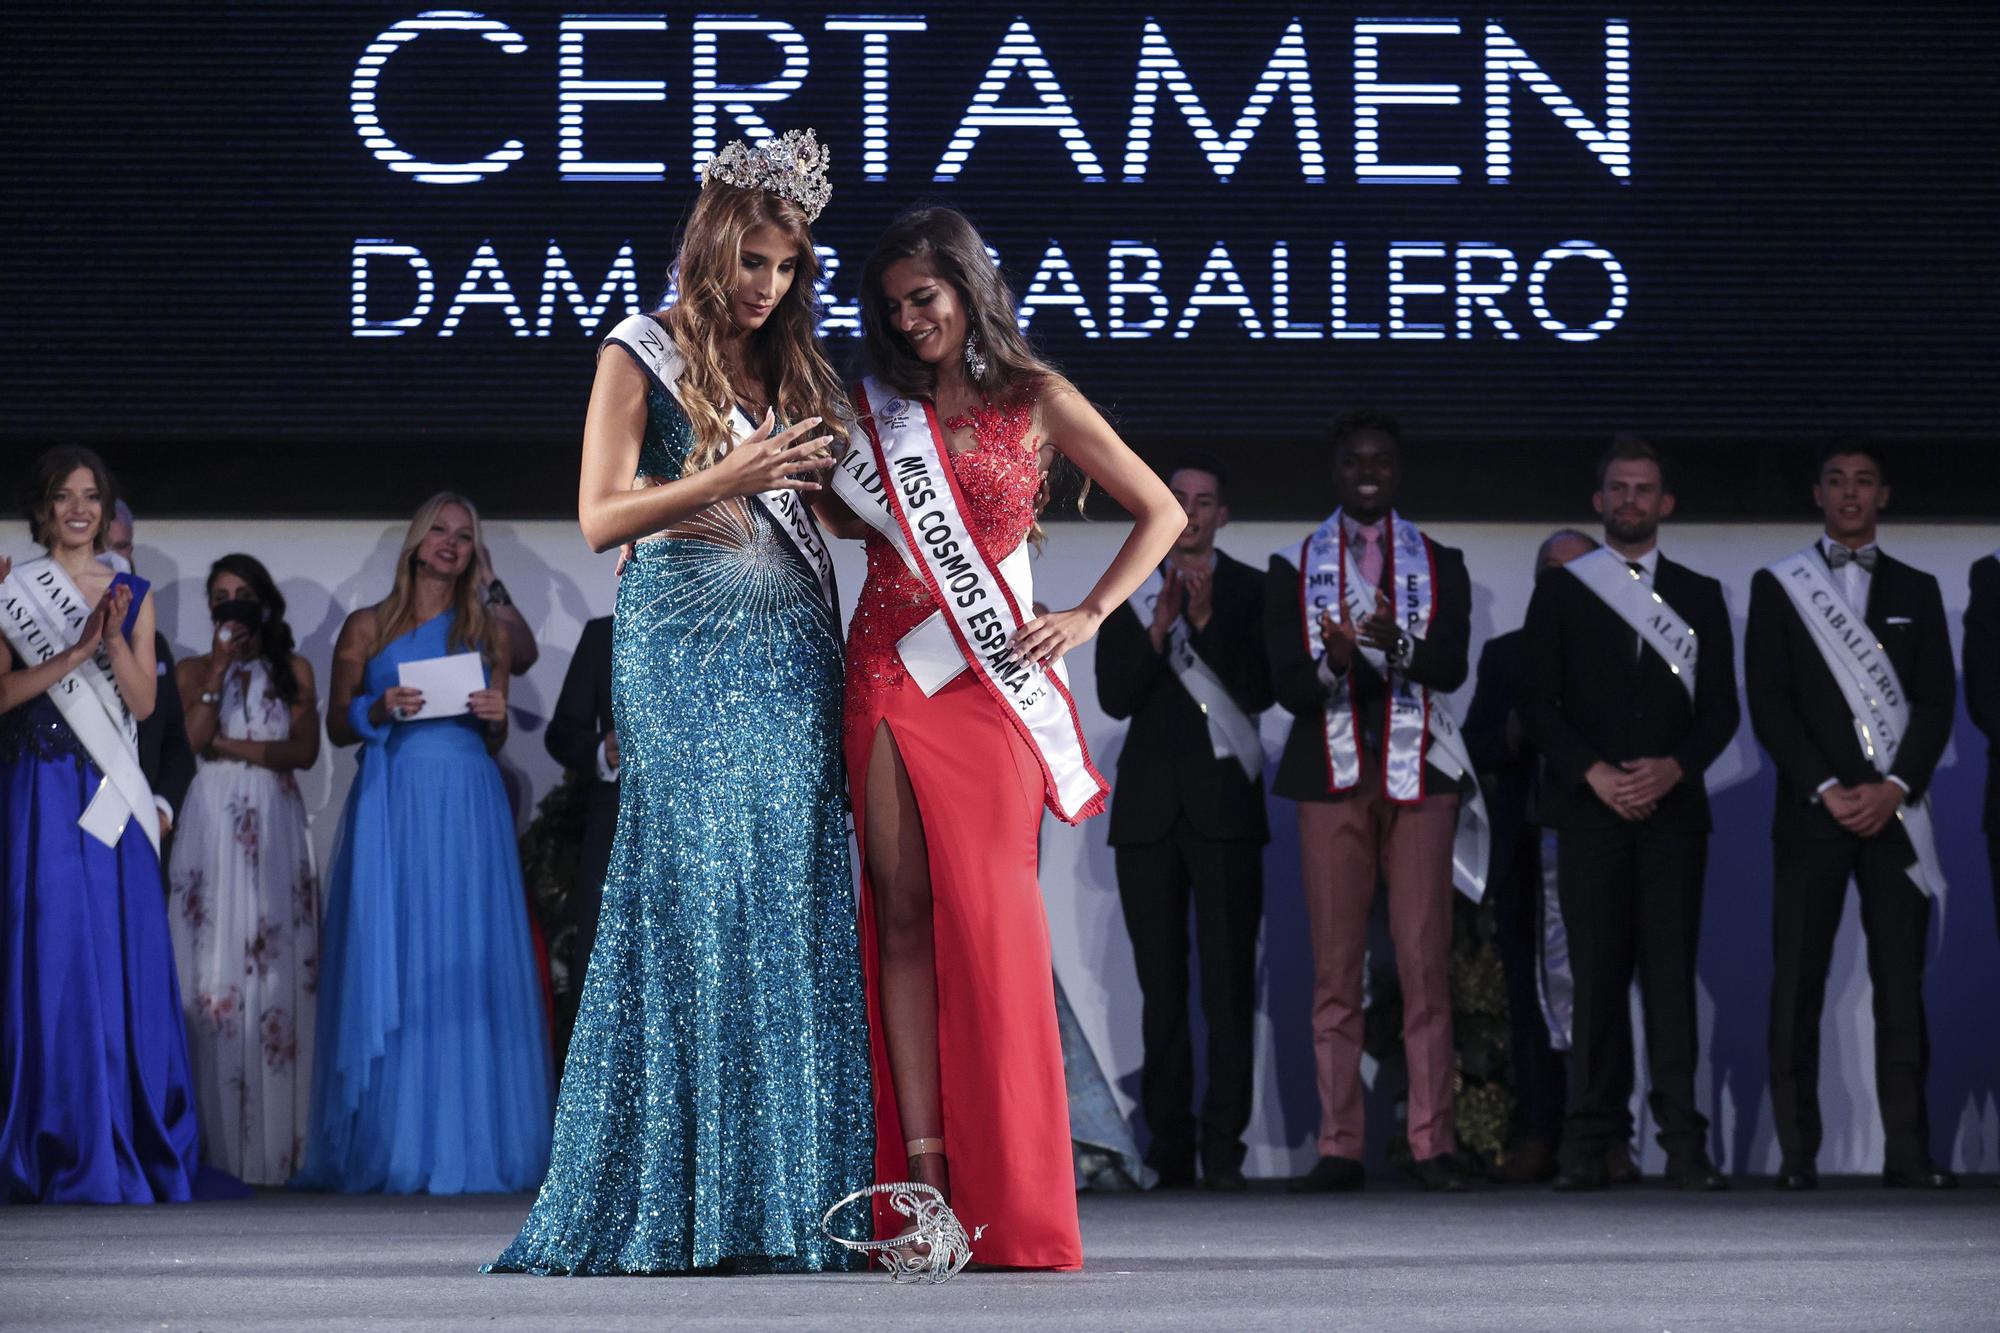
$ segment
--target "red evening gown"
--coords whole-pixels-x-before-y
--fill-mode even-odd
[[[868,536],[867,574],[849,636],[845,747],[857,831],[865,843],[867,772],[878,725],[886,721],[907,770],[921,813],[932,885],[941,1105],[953,1207],[968,1232],[986,1227],[972,1254],[982,1265],[1075,1270],[1082,1264],[1063,1062],[1054,1003],[1047,919],[1037,879],[1037,838],[1044,802],[1044,778],[1036,756],[983,685],[967,670],[928,699],[901,665],[896,642],[936,609],[928,591],[882,536]],[[980,550],[994,564],[1018,547],[1032,526],[1040,483],[1036,452],[1027,442],[1032,406],[975,412],[976,446],[950,459],[963,496],[965,519]],[[882,1023],[877,938],[864,849],[859,931],[868,1005],[877,1133],[876,1175],[883,1182],[910,1178]],[[907,1224],[877,1196],[877,1234],[895,1235]]]

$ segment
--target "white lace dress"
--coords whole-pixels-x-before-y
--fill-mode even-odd
[[[177,821],[169,863],[169,914],[193,1068],[205,1160],[254,1184],[283,1184],[301,1164],[308,1121],[320,921],[320,893],[304,807],[293,776],[231,759],[203,760]],[[283,740],[290,732],[290,709],[271,691],[267,663],[259,660],[230,669],[219,706],[220,735],[245,741]]]

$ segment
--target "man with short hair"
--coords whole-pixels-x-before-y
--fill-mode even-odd
[[[1626,1107],[1631,1077],[1629,991],[1636,972],[1642,992],[1652,1108],[1672,1185],[1713,1192],[1727,1187],[1706,1148],[1707,1123],[1694,1102],[1698,1045],[1695,968],[1711,815],[1703,775],[1729,744],[1739,720],[1730,625],[1720,584],[1661,555],[1658,527],[1675,509],[1659,454],[1641,438],[1621,434],[1599,463],[1594,504],[1604,522],[1605,548],[1539,576],[1525,624],[1524,719],[1545,760],[1537,795],[1540,820],[1557,831],[1557,887],[1574,979],[1574,1033],[1557,1189],[1604,1189],[1607,1153],[1629,1133]]]
[[[1523,632],[1519,628],[1490,638],[1482,647],[1475,672],[1475,688],[1465,721],[1466,742],[1487,797],[1492,824],[1492,855],[1487,896],[1493,907],[1494,941],[1505,975],[1509,1014],[1509,1086],[1515,1102],[1509,1140],[1494,1178],[1509,1183],[1541,1182],[1554,1177],[1566,1097],[1566,1031],[1560,1048],[1552,1041],[1539,978],[1546,918],[1558,908],[1544,896],[1543,830],[1533,810],[1532,792],[1542,759],[1526,733],[1520,710]],[[1589,535],[1565,527],[1549,535],[1536,551],[1536,576],[1600,548]],[[1630,1158],[1621,1141],[1614,1144],[1608,1169],[1615,1184],[1633,1178]]]
[[[1165,1186],[1193,1184],[1198,1152],[1204,1187],[1244,1189],[1241,1166],[1253,1092],[1256,945],[1262,918],[1262,850],[1268,839],[1257,716],[1273,702],[1262,636],[1264,577],[1216,548],[1216,535],[1229,521],[1227,471],[1212,455],[1188,454],[1176,461],[1166,480],[1187,516],[1187,525],[1159,572],[1126,604],[1107,617],[1100,631],[1095,666],[1099,702],[1109,717],[1131,721],[1118,761],[1108,836],[1142,996],[1141,1105],[1152,1139],[1146,1159]],[[1207,1038],[1207,1085],[1197,1125],[1188,1005],[1190,901]]]
[[[176,682],[171,646],[164,633],[156,630],[157,691],[154,711],[137,724],[137,741],[141,768],[154,794],[162,837],[162,851],[194,777],[196,765],[186,730],[184,706]],[[114,567],[122,563],[123,572],[134,573],[135,520],[132,511],[121,497],[114,502],[113,518],[106,530],[107,555],[115,556]]]
[[[1882,448],[1853,438],[1822,449],[1812,494],[1826,525],[1813,544],[1754,575],[1746,639],[1746,670],[1752,726],[1777,767],[1773,925],[1775,962],[1769,1036],[1774,1121],[1781,1149],[1780,1189],[1815,1189],[1822,1125],[1818,1098],[1820,1029],[1825,988],[1850,876],[1858,887],[1873,999],[1877,1093],[1886,1139],[1883,1183],[1895,1187],[1952,1189],[1956,1178],[1931,1160],[1926,1089],[1929,1053],[1922,989],[1931,896],[1944,891],[1925,794],[1951,730],[1957,684],[1941,594],[1936,579],[1889,556],[1877,544],[1878,517],[1890,494]]]
[[[1298,546],[1271,557],[1265,592],[1266,642],[1277,700],[1295,715],[1272,790],[1298,803],[1301,870],[1314,954],[1313,1030],[1321,1110],[1317,1164],[1290,1187],[1296,1192],[1348,1191],[1363,1186],[1363,978],[1368,920],[1378,876],[1386,883],[1389,923],[1403,999],[1403,1035],[1409,1085],[1407,1132],[1415,1176],[1429,1190],[1459,1192],[1468,1186],[1456,1156],[1450,965],[1455,848],[1462,818],[1484,820],[1483,805],[1446,697],[1467,678],[1471,588],[1461,552],[1433,540],[1393,509],[1400,478],[1400,429],[1393,418],[1363,411],[1337,419],[1330,435],[1339,508]]]

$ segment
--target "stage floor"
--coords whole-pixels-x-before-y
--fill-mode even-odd
[[[264,1192],[248,1203],[146,1208],[0,1208],[0,1325],[9,1328],[680,1328],[1016,1328],[1037,1320],[1059,1327],[1229,1330],[1324,1328],[1437,1329],[1992,1329],[2000,1326],[2000,1191],[1980,1179],[1949,1195],[1917,1196],[1844,1181],[1806,1198],[1781,1196],[1757,1181],[1718,1197],[1688,1196],[1653,1186],[1588,1197],[1494,1188],[1460,1199],[1378,1187],[1358,1196],[1295,1198],[1266,1185],[1235,1197],[1194,1193],[1083,1197],[1087,1270],[1076,1275],[967,1273],[942,1288],[898,1288],[878,1274],[758,1278],[560,1280],[478,1273],[514,1232],[528,1198],[345,1198]]]

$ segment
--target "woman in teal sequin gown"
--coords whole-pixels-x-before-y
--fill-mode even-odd
[[[574,1275],[846,1269],[848,1254],[820,1233],[827,1207],[871,1180],[869,1074],[839,737],[842,679],[839,626],[816,575],[759,495],[823,471],[817,417],[830,413],[839,388],[813,343],[813,251],[801,209],[774,194],[709,183],[691,217],[677,267],[683,299],[667,316],[628,319],[602,349],[586,433],[580,512],[586,537],[600,550],[640,537],[617,590],[613,652],[614,720],[622,760],[620,810],[596,937],[562,1085],[551,1170],[519,1237],[488,1270]],[[772,439],[747,438],[720,458],[712,445],[732,402],[801,423]],[[848,1236],[865,1239],[866,1208],[845,1212]]]

